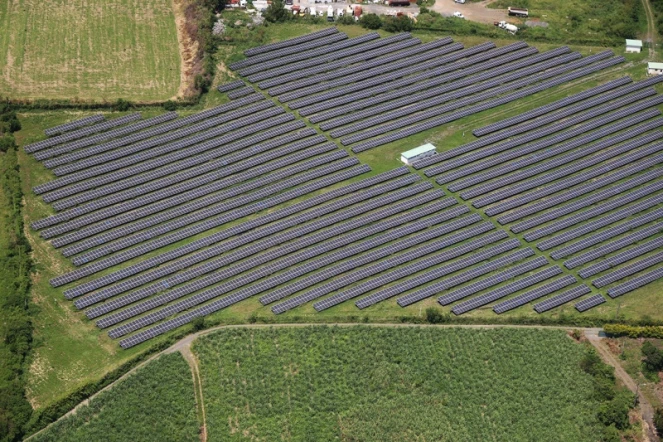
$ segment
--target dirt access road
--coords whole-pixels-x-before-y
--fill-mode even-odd
[[[460,12],[469,20],[492,25],[493,23],[508,19],[508,15],[506,9],[491,9],[486,6],[496,0],[486,0],[479,2],[468,2],[464,4],[455,3],[454,0],[437,0],[430,9],[445,16],[452,16],[455,11]]]

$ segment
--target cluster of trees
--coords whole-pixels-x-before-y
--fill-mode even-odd
[[[376,30],[381,28],[389,32],[411,32],[414,28],[414,21],[407,16],[393,17],[385,17],[384,19],[378,15],[373,13],[369,13],[361,16],[359,23],[361,26],[367,29]]]
[[[597,418],[604,426],[604,433],[601,440],[604,442],[621,442],[620,431],[626,430],[630,425],[628,414],[630,409],[635,406],[635,396],[626,389],[618,390],[616,386],[614,372],[614,368],[602,362],[597,353],[592,349],[588,349],[581,362],[581,369],[593,377],[594,390],[592,394],[594,399],[600,401],[600,405],[597,411]]]
[[[8,103],[0,103],[0,152],[6,152],[14,146],[14,140],[12,134],[17,131],[21,130],[21,124],[15,112]]]
[[[663,371],[663,350],[659,349],[649,341],[645,341],[641,349],[643,357],[643,368],[646,373],[656,374],[657,373]]]
[[[25,374],[28,364],[27,360],[31,350],[33,328],[31,318],[31,306],[29,294],[31,280],[30,275],[32,266],[29,244],[23,233],[22,201],[23,197],[15,142],[12,134],[20,124],[11,124],[12,120],[18,122],[15,112],[4,105],[0,114],[0,119],[4,124],[0,128],[0,145],[3,153],[0,153],[0,442],[20,440],[32,413],[32,409],[25,396]]]

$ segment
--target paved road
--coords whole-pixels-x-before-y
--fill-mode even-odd
[[[495,9],[487,8],[487,5],[496,0],[486,0],[479,2],[468,2],[464,4],[458,4],[451,0],[436,0],[435,4],[430,8],[434,11],[446,16],[451,16],[456,11],[460,12],[467,18],[465,19],[487,24],[492,24],[504,20],[508,20],[508,15],[506,9]]]

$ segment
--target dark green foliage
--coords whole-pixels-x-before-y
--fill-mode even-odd
[[[21,130],[21,124],[17,117],[16,113],[8,103],[0,103],[0,137],[4,134],[11,134]],[[9,147],[9,144],[14,142],[4,141],[0,143],[0,151],[6,152]]]
[[[414,24],[413,20],[408,17],[403,15],[399,17],[387,17],[384,22],[383,27],[384,30],[390,32],[411,32],[414,28]]]
[[[171,100],[169,100],[165,102],[163,106],[166,111],[174,111],[176,110],[178,106],[176,102]]]
[[[131,102],[128,101],[121,98],[119,98],[115,103],[114,108],[116,111],[125,112],[129,110],[132,105]]]
[[[346,25],[351,25],[356,23],[354,18],[355,17],[349,14],[345,14],[337,19],[337,23],[339,24]]]
[[[383,23],[381,17],[376,14],[372,13],[366,13],[368,14],[363,14],[360,18],[359,22],[361,26],[367,29],[376,30],[381,28]]]
[[[596,442],[603,428],[596,417],[599,402],[591,398],[592,379],[578,368],[584,349],[559,331],[523,329],[484,329],[480,330],[422,327],[313,327],[229,329],[203,336],[193,343],[201,365],[209,441],[265,440],[328,441],[486,441],[552,441]]]
[[[658,434],[661,435],[663,434],[663,409],[659,408],[655,410],[654,417],[654,425],[656,428]]]
[[[426,321],[431,324],[438,324],[450,322],[452,320],[448,314],[443,315],[439,309],[432,307],[428,307],[425,312],[426,317]]]
[[[14,140],[11,136],[0,137],[0,148],[4,153],[0,155],[0,348],[0,441],[5,442],[21,440],[25,426],[31,417],[32,409],[25,396],[25,381],[24,377],[32,344],[32,326],[29,295],[31,264],[29,245],[23,233],[23,221],[21,210],[22,192]],[[15,119],[15,114],[9,120]]]
[[[643,357],[643,367],[645,371],[654,373],[656,372],[663,371],[663,350],[660,350],[649,341],[645,341],[641,349]]]
[[[601,438],[601,442],[621,442],[622,440],[619,430],[613,425],[609,425],[611,426],[606,427]]]
[[[271,4],[267,8],[265,12],[264,16],[266,20],[272,23],[280,23],[285,22],[292,18],[292,13],[285,9],[285,5],[284,0],[273,0]]]
[[[179,353],[165,355],[147,365],[90,401],[89,405],[83,406],[74,414],[62,419],[34,437],[34,442],[73,442],[104,441],[112,442],[139,441],[198,441],[198,432],[193,381],[190,368]]]
[[[616,395],[613,399],[602,404],[599,408],[597,415],[600,421],[606,426],[614,426],[620,430],[625,430],[630,426],[628,416],[629,410],[634,406],[634,397],[630,392],[622,391]]]
[[[201,330],[205,328],[205,320],[203,316],[195,318],[192,322],[193,330],[197,331]]]

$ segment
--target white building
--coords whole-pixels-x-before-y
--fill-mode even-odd
[[[650,75],[663,75],[663,63],[657,62],[650,62],[648,63],[647,74]]]
[[[643,45],[642,41],[640,40],[636,40],[626,39],[626,53],[640,53],[642,49]]]
[[[436,149],[434,145],[428,143],[426,144],[405,152],[401,153],[401,161],[407,165],[411,166],[414,162],[423,158],[429,157],[436,154]]]

